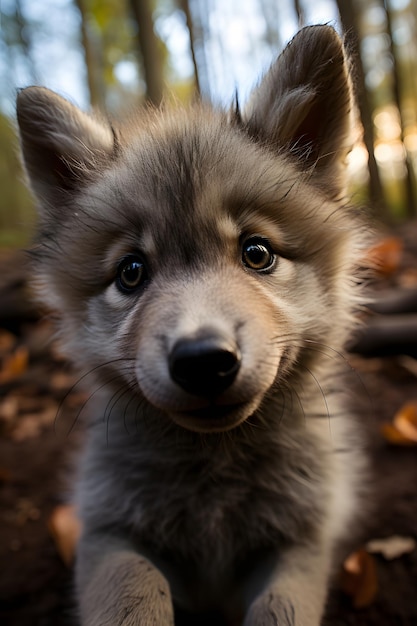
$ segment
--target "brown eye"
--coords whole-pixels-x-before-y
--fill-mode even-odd
[[[117,275],[116,284],[120,291],[127,293],[132,292],[142,285],[147,278],[147,274],[145,266],[141,258],[135,255],[131,255],[124,258],[119,264],[117,271]]]
[[[242,260],[245,266],[256,271],[263,271],[270,270],[275,266],[276,258],[272,250],[270,244],[266,239],[259,237],[252,237],[244,242],[242,252]]]

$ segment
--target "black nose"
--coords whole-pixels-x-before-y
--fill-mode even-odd
[[[219,395],[231,385],[239,370],[241,359],[240,352],[235,342],[227,337],[212,332],[208,334],[200,334],[191,338],[181,338],[174,346],[169,357],[169,368],[172,379],[181,387],[190,394],[210,398]]]

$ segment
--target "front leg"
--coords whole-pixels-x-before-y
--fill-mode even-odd
[[[325,605],[330,568],[330,559],[327,551],[321,551],[317,548],[293,548],[280,558],[268,583],[250,605],[243,626],[319,626]]]
[[[85,536],[80,543],[77,562],[77,585],[82,626],[174,626],[174,621],[171,594],[168,582],[158,569],[148,560],[124,544],[117,545],[109,538]]]

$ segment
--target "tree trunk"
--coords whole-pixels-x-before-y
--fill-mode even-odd
[[[302,6],[300,0],[294,0],[294,9],[296,13],[298,22],[298,27],[300,28],[305,25],[305,20],[304,11]]]
[[[206,43],[210,38],[210,22],[211,2],[196,0],[188,4],[193,6],[193,23],[194,45],[194,51],[198,68],[199,85],[200,93],[205,99],[210,99],[211,93],[209,66],[209,61],[206,49]]]
[[[344,32],[349,39],[350,49],[353,54],[356,72],[355,90],[361,119],[364,131],[364,141],[368,154],[369,190],[369,197],[372,208],[388,217],[388,212],[374,151],[374,145],[375,141],[372,114],[372,110],[369,101],[365,80],[365,75],[361,58],[359,41],[360,41],[355,11],[355,7],[352,6],[352,0],[337,0],[338,8]]]
[[[193,64],[194,68],[194,75],[195,89],[198,95],[200,92],[200,85],[198,65],[197,63],[195,45],[195,38],[194,25],[190,9],[189,0],[179,0],[179,8],[184,12],[186,19],[186,23],[189,35],[190,45],[190,50]]]
[[[152,14],[152,4],[151,0],[130,0],[133,15],[137,23],[139,32],[139,48],[141,53],[144,75],[146,83],[146,100],[156,106],[158,106],[162,100],[164,87],[163,76],[163,63],[161,51],[157,37],[155,33]]]
[[[406,208],[408,217],[414,217],[416,214],[416,199],[414,173],[412,162],[409,154],[404,143],[404,121],[402,111],[402,95],[403,91],[400,71],[397,59],[396,50],[392,30],[392,26],[391,13],[388,0],[384,1],[386,13],[388,33],[390,37],[390,48],[393,64],[393,92],[394,98],[398,111],[400,120],[401,134],[400,138],[404,148],[406,172],[405,186],[406,194]]]
[[[87,80],[90,98],[90,104],[94,107],[104,111],[105,108],[105,89],[103,79],[102,65],[99,60],[99,54],[97,48],[97,44],[91,36],[91,31],[88,25],[88,15],[85,0],[74,0],[79,11],[81,18],[81,40],[84,52],[87,75]]]

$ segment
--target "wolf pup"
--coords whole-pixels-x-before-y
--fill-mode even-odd
[[[338,365],[358,301],[354,265],[363,244],[359,220],[344,202],[344,158],[349,148],[353,93],[343,44],[332,27],[318,26],[303,29],[276,60],[243,109],[223,112],[198,103],[188,110],[144,111],[119,128],[87,115],[48,89],[32,87],[19,92],[17,110],[25,166],[39,204],[40,226],[35,254],[38,288],[47,304],[59,312],[61,341],[76,364],[95,378],[91,393],[91,425],[75,498],[84,530],[77,551],[76,578],[81,623],[85,626],[163,626],[202,623],[202,615],[246,626],[319,625],[323,612],[334,554],[353,518],[362,464],[356,429],[346,408]]]

